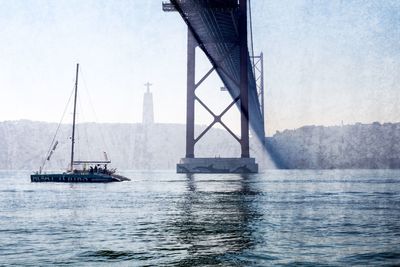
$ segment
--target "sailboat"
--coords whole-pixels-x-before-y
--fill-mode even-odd
[[[114,182],[129,181],[130,179],[121,175],[116,174],[114,169],[108,169],[106,165],[112,162],[107,158],[107,154],[104,152],[105,156],[105,160],[89,161],[75,161],[74,157],[75,143],[76,110],[78,86],[78,82],[79,64],[76,65],[76,75],[74,91],[74,104],[72,128],[71,146],[70,165],[69,169],[62,173],[42,173],[42,167],[35,173],[31,175],[31,182],[56,182],[79,183],[105,183]],[[51,156],[57,146],[58,141],[51,145],[53,147],[45,159],[49,161]]]

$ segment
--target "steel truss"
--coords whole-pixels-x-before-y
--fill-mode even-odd
[[[251,63],[248,49],[247,32],[247,0],[172,0],[163,3],[163,11],[178,11],[188,27],[187,68],[187,104],[186,137],[186,158],[194,158],[194,146],[215,124],[220,123],[241,145],[241,158],[249,158],[249,121],[259,140],[264,139],[264,124],[260,101],[262,93],[257,92],[264,89],[258,87],[254,75],[255,67]],[[196,94],[196,90],[215,70],[232,98],[232,102],[219,114],[214,113]],[[195,139],[194,132],[195,104],[196,100],[214,119]],[[213,67],[195,84],[195,59],[196,47],[200,48],[205,54]],[[241,131],[240,138],[223,122],[222,117],[236,104],[240,111]]]

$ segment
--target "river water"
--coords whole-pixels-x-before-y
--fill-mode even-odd
[[[274,170],[259,174],[246,176],[218,174],[188,176],[171,172],[122,172],[133,180],[124,183],[101,184],[30,183],[29,172],[0,171],[0,265],[50,266],[59,265],[83,266],[261,266],[371,266],[400,265],[400,170],[360,170],[320,171]]]

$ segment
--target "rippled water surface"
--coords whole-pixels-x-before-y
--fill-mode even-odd
[[[124,183],[101,184],[30,183],[28,172],[0,171],[0,265],[10,264],[40,266],[46,265],[129,266],[278,266],[342,266],[357,265],[361,266],[400,265],[400,170],[324,171],[289,171],[277,170],[255,175],[194,175],[190,177],[172,172],[123,172],[133,181]]]

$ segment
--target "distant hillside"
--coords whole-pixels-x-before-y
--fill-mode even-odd
[[[372,123],[329,127],[315,126],[305,126],[295,130],[286,130],[266,139],[268,151],[279,167],[293,169],[374,168],[400,168],[400,123]],[[145,127],[141,124],[106,123],[101,124],[91,123],[84,123],[77,126],[76,158],[81,160],[96,159],[103,159],[103,151],[106,151],[114,166],[120,169],[175,169],[176,163],[185,155],[185,124],[155,124]],[[57,127],[56,123],[36,122],[21,120],[0,122],[0,169],[14,169],[37,170],[43,161]],[[240,157],[240,145],[226,132],[219,129],[211,129],[197,145],[195,151],[197,157]],[[59,144],[51,160],[46,163],[46,169],[64,169],[69,165],[71,125],[61,125],[57,138]],[[256,157],[258,163],[263,167],[272,168],[268,156],[263,155],[262,150],[253,145],[251,151],[251,156]],[[205,126],[196,126],[197,135],[203,130]]]
[[[277,161],[281,167],[293,169],[308,169],[363,168],[367,169],[388,168],[400,168],[400,123],[389,123],[381,124],[376,122],[372,124],[360,124],[330,127],[314,126],[305,126],[295,130],[286,130],[282,132],[278,132],[272,137],[267,139],[267,146],[270,153]]]
[[[106,151],[114,166],[120,169],[175,169],[176,164],[185,154],[185,124],[155,124],[145,127],[141,124],[132,124],[110,123],[105,124],[85,123],[77,125],[77,145],[76,158],[81,160],[96,159],[104,159],[102,151]],[[37,170],[41,164],[49,148],[50,143],[57,128],[57,124],[51,123],[21,120],[0,122],[0,169],[16,169]],[[220,157],[235,157],[240,156],[240,145],[226,132],[219,129],[211,129],[196,146],[196,156]],[[51,160],[45,164],[48,169],[64,169],[69,165],[71,125],[61,125],[57,139],[59,144]],[[198,133],[203,130],[205,126],[195,126]]]

